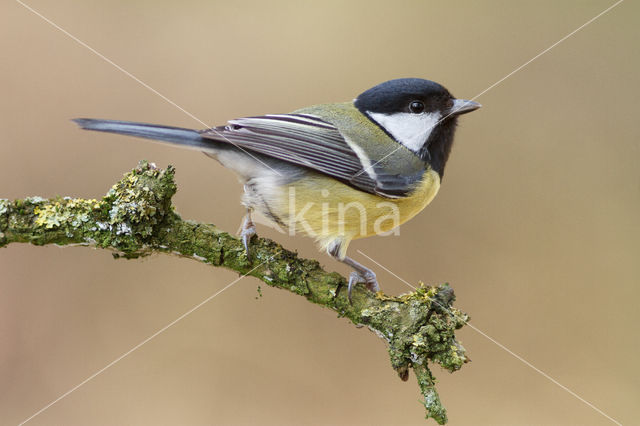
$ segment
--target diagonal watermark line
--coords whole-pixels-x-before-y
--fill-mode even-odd
[[[465,321],[465,324],[484,337],[538,373],[591,408],[617,425],[623,426],[620,422],[610,416],[590,402],[585,399],[549,375],[532,364],[521,356],[515,353],[502,344],[473,325]],[[408,286],[416,290],[416,287],[412,285],[407,281],[390,270],[360,250],[357,250],[357,252],[383,269]],[[446,308],[435,301],[434,302],[439,304],[442,308]]]
[[[221,289],[193,307],[189,310],[154,333],[132,348],[115,359],[105,366],[57,398],[23,421],[17,426],[22,426],[81,387],[123,359],[177,323],[210,301],[258,268],[266,263],[266,261],[264,261],[230,283]]]
[[[131,73],[96,50],[61,27],[51,20],[20,0],[14,0],[19,4],[55,28],[111,65],[138,83],[187,115],[200,123],[209,130],[214,132],[225,140],[245,153],[261,164],[270,169],[278,175],[282,174],[250,153],[237,144],[230,140],[223,134],[219,132],[212,126],[206,123],[164,95]]]
[[[587,26],[622,3],[625,0],[619,0],[571,32],[524,63],[470,99],[468,101],[474,101],[478,98],[524,68],[528,65],[542,56]],[[374,166],[383,161],[403,147],[404,146],[398,143],[398,147],[378,160],[364,168],[352,177],[354,178],[372,169]],[[455,113],[458,110],[456,109],[445,116],[433,125],[433,128]]]

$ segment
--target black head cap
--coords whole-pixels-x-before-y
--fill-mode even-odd
[[[371,112],[384,113],[389,114],[403,112],[411,112],[411,103],[415,101],[419,101],[423,103],[425,112],[439,111],[445,111],[452,107],[454,98],[446,88],[433,81],[416,78],[402,78],[388,81],[380,84],[364,92],[357,97],[355,101],[355,105],[362,113]]]

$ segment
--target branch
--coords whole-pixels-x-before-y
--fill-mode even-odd
[[[0,247],[17,242],[34,244],[83,245],[115,250],[114,257],[137,258],[157,251],[187,257],[218,267],[223,267],[258,278],[269,285],[290,291],[337,312],[357,325],[366,325],[387,343],[392,366],[403,381],[407,380],[409,368],[414,368],[428,415],[442,425],[447,422],[446,412],[440,401],[434,385],[435,380],[428,366],[429,360],[452,372],[461,368],[468,359],[462,346],[456,341],[454,331],[469,321],[467,315],[452,307],[453,291],[447,284],[437,287],[420,286],[415,292],[396,297],[374,294],[359,286],[353,292],[353,305],[346,300],[346,279],[335,272],[326,272],[317,261],[301,258],[271,240],[254,237],[251,246],[252,262],[248,260],[241,241],[211,225],[181,219],[172,206],[171,199],[176,191],[173,166],[162,170],[144,161],[111,188],[101,200],[69,198],[46,199],[33,197],[11,201],[0,199]]]

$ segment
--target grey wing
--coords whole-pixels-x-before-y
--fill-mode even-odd
[[[243,118],[232,120],[225,126],[201,131],[201,136],[206,139],[229,143],[248,151],[262,154],[311,169],[333,177],[349,185],[365,192],[378,194],[392,198],[405,195],[413,185],[415,178],[408,182],[405,178],[377,173],[376,167],[365,167],[360,158],[335,126],[315,116],[304,114],[282,114]]]

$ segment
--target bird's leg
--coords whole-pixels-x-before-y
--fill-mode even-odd
[[[256,235],[256,231],[255,226],[251,218],[252,209],[247,207],[247,212],[243,219],[239,232],[245,249],[248,260],[251,260],[249,249],[249,243],[252,237]]]
[[[348,298],[351,304],[352,288],[358,283],[364,283],[368,289],[374,293],[380,291],[380,287],[377,281],[376,274],[370,269],[351,258],[347,256],[341,259],[338,254],[339,250],[338,247],[334,247],[328,250],[328,254],[337,260],[348,265],[355,270],[349,275],[348,290]]]

